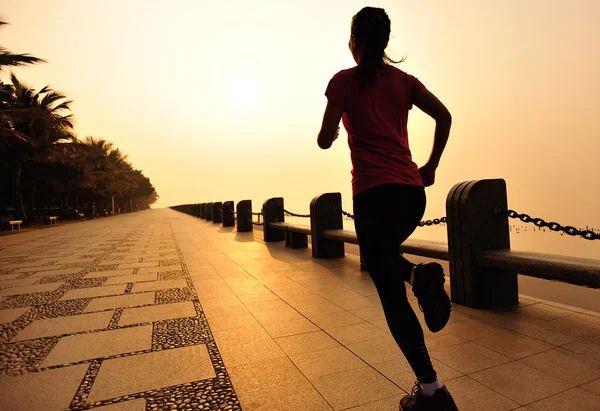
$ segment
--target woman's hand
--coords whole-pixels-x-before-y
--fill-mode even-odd
[[[438,167],[434,165],[429,163],[427,163],[420,168],[419,167],[419,172],[421,176],[424,187],[428,187],[434,184],[435,180],[435,173],[437,168]]]
[[[334,137],[332,141],[334,141],[339,137],[340,127],[337,127],[337,129],[335,133]]]

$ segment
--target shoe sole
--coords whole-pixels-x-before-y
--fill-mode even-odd
[[[436,301],[433,308],[427,307],[427,310],[423,309],[426,323],[431,332],[435,333],[441,331],[448,322],[451,314],[451,302],[445,290],[444,285],[445,279],[443,269],[438,263],[424,264],[421,268],[425,283],[428,287],[426,294],[426,298],[431,301]]]

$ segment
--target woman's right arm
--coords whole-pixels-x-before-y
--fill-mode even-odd
[[[420,170],[423,178],[423,182],[425,186],[429,186],[433,184],[435,179],[435,171],[438,166],[449,136],[452,120],[451,114],[441,101],[426,88],[421,88],[414,93],[413,100],[413,104],[430,116],[436,121],[436,125],[434,139],[434,145],[429,160]]]

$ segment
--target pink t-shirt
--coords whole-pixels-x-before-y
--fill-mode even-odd
[[[350,149],[353,168],[352,173],[352,189],[354,195],[374,186],[393,183],[419,186],[423,186],[417,165],[413,162],[409,147],[407,127],[408,112],[412,107],[414,92],[424,86],[418,79],[392,66],[386,66],[389,68],[383,76],[378,74],[374,86],[363,90],[359,94],[359,82],[355,76],[357,67],[338,72],[330,81],[325,93],[328,99],[343,109],[342,121],[349,137],[348,141]]]

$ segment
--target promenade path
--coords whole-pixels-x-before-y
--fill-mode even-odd
[[[356,256],[327,261],[311,259],[310,250],[289,250],[282,243],[264,244],[261,232],[241,233],[165,208],[0,237],[0,407],[3,411],[85,409],[108,411],[193,409],[210,410],[346,410],[361,411],[398,410],[398,400],[412,389],[414,377],[387,328],[374,286],[366,273],[360,273]],[[523,296],[518,307],[492,312],[454,306],[451,321],[441,333],[426,333],[426,341],[439,376],[453,394],[461,410],[600,410],[600,315]]]

